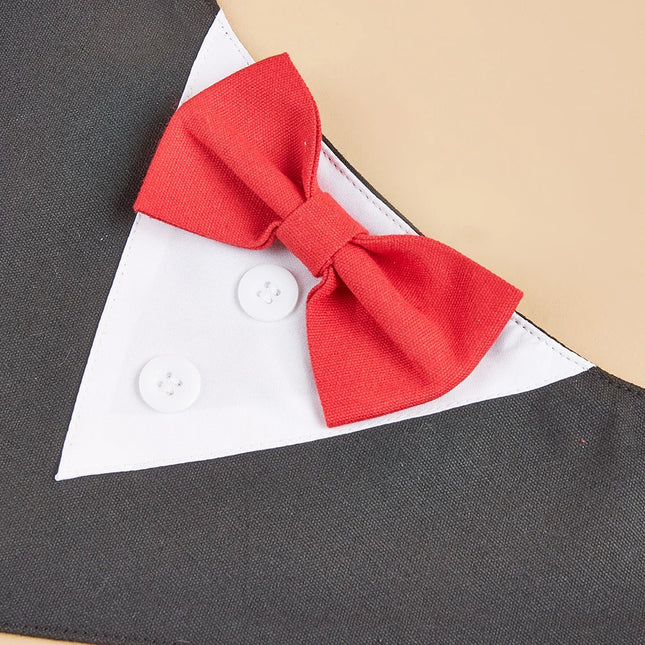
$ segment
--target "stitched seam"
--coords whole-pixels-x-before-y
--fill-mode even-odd
[[[231,42],[237,51],[240,55],[240,57],[247,66],[253,64],[253,60],[248,53],[243,50],[237,38],[233,38],[230,32],[226,29],[221,21],[217,23],[220,29]]]
[[[645,398],[645,390],[633,384],[616,382],[617,377],[610,374],[599,368],[598,375],[608,382],[616,389],[623,390],[630,392],[630,393],[642,398]]]
[[[146,645],[175,645],[176,641],[160,640],[153,640],[143,637],[119,636],[102,632],[95,632],[57,626],[43,627],[37,625],[23,624],[4,623],[0,623],[0,629],[13,631],[13,633],[23,633],[28,630],[32,630],[59,638],[63,635],[80,636],[93,638],[108,639],[113,642],[124,642],[129,641],[142,643]]]
[[[589,362],[584,359],[578,359],[571,355],[560,350],[563,347],[560,345],[556,347],[551,341],[546,338],[536,330],[519,321],[515,317],[511,318],[512,322],[539,341],[545,344],[563,358],[571,362],[580,367],[589,367]]]
[[[373,194],[366,190],[364,186],[358,182],[354,176],[350,174],[348,170],[340,165],[324,147],[322,152],[332,165],[337,172],[344,178],[362,195],[393,223],[406,234],[410,234],[410,230],[405,226],[401,220],[388,210],[377,200]]]

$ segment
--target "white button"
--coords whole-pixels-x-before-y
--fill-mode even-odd
[[[253,267],[242,276],[238,286],[238,297],[241,307],[248,315],[257,320],[267,322],[278,321],[289,315],[295,307],[298,299],[298,285],[293,275],[283,267],[275,265],[264,264]]]
[[[150,360],[142,369],[139,376],[139,389],[142,399],[154,410],[165,413],[173,413],[182,411],[190,407],[196,400],[200,392],[201,384],[201,377],[195,365],[187,359],[177,355],[161,355]]]

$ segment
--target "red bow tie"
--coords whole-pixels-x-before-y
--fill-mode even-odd
[[[135,210],[168,223],[227,244],[250,249],[263,249],[279,239],[321,280],[307,296],[307,330],[311,362],[328,427],[383,415],[432,400],[451,390],[471,373],[505,326],[522,295],[519,290],[456,251],[432,239],[413,235],[370,236],[330,195],[321,191],[316,181],[321,142],[321,129],[316,103],[288,56],[284,53],[249,66],[201,92],[178,109],[164,133],[135,204]]]

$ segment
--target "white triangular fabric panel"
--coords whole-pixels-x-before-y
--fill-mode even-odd
[[[394,414],[332,429],[325,426],[310,367],[305,332],[305,294],[317,282],[297,259],[279,244],[259,252],[228,247],[138,214],[126,246],[99,325],[74,408],[56,479],[148,468],[209,459],[333,437],[387,423],[430,414],[476,402],[531,390],[579,373],[592,365],[565,348],[516,314],[475,371],[463,383],[439,399]],[[355,177],[327,146],[323,146],[318,183],[373,234],[414,233],[409,226]],[[142,368],[152,357],[171,354],[185,357],[195,364],[201,377],[201,391],[195,403],[184,411],[168,414],[153,411],[141,398],[137,383]],[[275,322],[260,322],[247,315],[238,304],[236,290],[242,274],[260,263],[288,268],[299,284],[297,308],[286,318]],[[182,101],[231,73],[253,62],[220,11],[197,56]]]

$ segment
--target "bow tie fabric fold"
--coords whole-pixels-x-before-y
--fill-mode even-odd
[[[220,81],[184,103],[173,116],[159,144],[134,207],[139,212],[220,242],[248,249],[263,249],[278,239],[316,276],[322,278],[307,296],[307,333],[312,367],[326,422],[331,427],[387,414],[432,400],[454,388],[471,373],[506,325],[522,295],[519,290],[450,247],[429,238],[412,235],[372,236],[316,183],[321,143],[321,126],[315,101],[287,54],[260,61]]]

